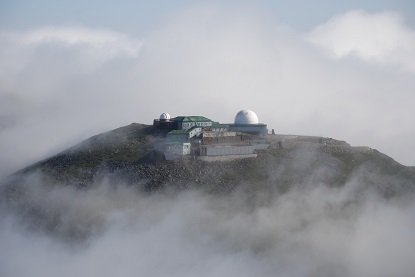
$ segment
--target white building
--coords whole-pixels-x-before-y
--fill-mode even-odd
[[[267,134],[268,132],[267,125],[259,122],[257,115],[252,111],[250,110],[240,110],[235,117],[235,119],[234,124],[229,124],[229,131],[241,132],[245,133],[258,134]]]
[[[169,142],[165,144],[164,155],[166,160],[173,160],[178,157],[186,155],[189,155],[191,152],[191,144],[188,142]]]

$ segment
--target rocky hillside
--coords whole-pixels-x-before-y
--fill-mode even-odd
[[[230,161],[205,162],[192,156],[174,161],[165,161],[161,151],[164,134],[158,132],[151,126],[139,124],[133,124],[93,137],[52,157],[39,162],[16,173],[0,183],[0,215],[11,214],[25,228],[36,231],[44,232],[67,241],[80,241],[102,231],[108,222],[106,214],[112,203],[117,206],[123,207],[125,201],[134,201],[128,206],[134,210],[144,196],[153,200],[162,195],[179,195],[180,191],[196,189],[200,193],[225,202],[235,196],[243,202],[245,207],[264,207],[287,194],[304,195],[320,187],[326,187],[339,194],[345,193],[349,196],[338,209],[347,211],[359,206],[357,203],[369,193],[371,197],[395,199],[413,199],[415,188],[415,169],[401,165],[385,155],[369,148],[350,147],[344,142],[329,139],[323,141],[298,138],[290,143],[281,144],[286,148],[273,147],[257,152],[257,157]],[[324,200],[324,194],[318,198]],[[135,196],[126,195],[126,192]]]
[[[52,157],[39,162],[16,173],[7,180],[8,185],[2,187],[11,193],[32,174],[40,175],[53,183],[85,188],[105,180],[125,183],[146,191],[165,189],[181,189],[191,187],[199,187],[209,191],[232,191],[239,186],[249,190],[260,187],[284,191],[295,185],[326,184],[330,186],[342,186],[347,183],[363,181],[377,190],[386,197],[415,191],[415,169],[401,165],[389,157],[375,150],[347,147],[314,142],[297,143],[287,148],[280,149],[276,148],[258,151],[258,157],[224,162],[205,162],[191,157],[174,161],[165,161],[161,149],[164,136],[151,126],[134,123],[90,138]]]

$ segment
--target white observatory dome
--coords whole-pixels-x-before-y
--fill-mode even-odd
[[[160,116],[160,120],[170,120],[170,115],[167,113],[162,113]]]
[[[256,114],[253,111],[249,110],[240,110],[235,117],[235,124],[257,124],[258,122],[258,118]]]

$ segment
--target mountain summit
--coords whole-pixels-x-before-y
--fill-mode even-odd
[[[127,206],[134,211],[145,205],[150,205],[156,210],[147,212],[155,214],[164,200],[169,201],[197,193],[196,199],[203,199],[212,205],[226,206],[227,213],[234,214],[234,204],[240,208],[257,210],[281,199],[288,199],[299,208],[302,204],[295,201],[307,201],[309,193],[314,203],[316,196],[331,211],[330,205],[337,201],[333,213],[357,213],[355,209],[361,206],[369,196],[384,199],[412,199],[415,188],[415,169],[403,166],[384,154],[368,147],[353,147],[345,142],[328,138],[271,134],[256,135],[241,133],[231,137],[201,137],[199,147],[194,143],[187,155],[179,155],[172,160],[166,160],[166,148],[171,145],[167,131],[155,125],[133,124],[94,136],[64,151],[21,170],[3,180],[0,186],[0,207],[14,216],[26,228],[45,232],[66,241],[81,241],[105,230],[104,226],[112,220],[111,213],[107,214],[108,209]],[[227,146],[235,150],[232,155],[219,155]],[[239,152],[239,145],[245,149],[254,149],[254,153],[247,155]],[[341,201],[332,198],[339,194]],[[303,200],[290,199],[293,195]],[[214,148],[211,152],[206,151],[209,147]],[[329,193],[331,198],[325,200]],[[312,194],[318,192],[318,196]]]
[[[213,191],[231,191],[242,185],[254,189],[260,187],[266,187],[284,191],[295,185],[327,184],[332,187],[342,186],[351,181],[357,182],[364,179],[365,183],[371,186],[387,197],[415,191],[415,168],[404,166],[376,150],[366,147],[353,147],[345,142],[327,138],[300,136],[285,136],[274,134],[259,136],[242,134],[241,143],[256,145],[255,154],[250,156],[224,155],[209,159],[193,154],[180,157],[172,161],[166,160],[164,153],[167,139],[165,130],[149,125],[133,123],[133,124],[94,136],[56,155],[32,165],[13,174],[6,183],[17,185],[23,182],[30,175],[37,174],[56,183],[85,188],[105,179],[132,185],[146,191],[151,191],[163,189],[197,187]],[[213,139],[208,137],[200,142],[202,146]],[[214,145],[224,145],[219,140]],[[267,149],[258,146],[267,144]]]

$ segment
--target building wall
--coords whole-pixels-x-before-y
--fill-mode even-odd
[[[178,125],[178,129],[183,130],[189,129],[193,127],[193,126],[208,127],[212,126],[212,122],[179,122]]]
[[[254,148],[256,150],[264,150],[269,148],[270,147],[270,143],[263,142],[259,143],[252,143],[251,141],[251,144]]]
[[[213,131],[220,132],[224,132],[229,131],[229,124],[222,124],[214,123],[216,124],[212,124],[211,129]]]
[[[190,154],[191,150],[191,144],[189,143],[174,143],[172,144],[166,144],[165,146],[164,155],[166,160],[174,160],[176,157]]]
[[[267,125],[263,124],[246,124],[242,125],[238,124],[231,124],[229,128],[229,131],[242,132],[246,133],[261,134],[267,134],[268,132]]]
[[[189,134],[187,133],[183,133],[185,134],[168,134],[167,137],[167,141],[170,142],[188,142],[189,140]]]
[[[230,136],[228,137],[203,137],[202,142],[203,145],[216,144],[224,144],[222,143],[235,144],[241,142],[241,137],[239,136]]]
[[[247,154],[245,155],[236,155],[218,156],[199,156],[198,159],[207,162],[224,162],[236,160],[241,159],[252,158],[256,158],[257,156],[257,154]]]
[[[154,119],[153,124],[154,127],[161,129],[168,130],[172,130],[177,129],[178,125],[177,126],[177,122],[168,120],[164,120]]]
[[[254,152],[254,147],[252,146],[201,146],[200,155],[203,156],[215,156],[236,155],[244,155],[253,154]]]
[[[236,132],[222,131],[206,131],[204,132],[203,133],[203,137],[229,137],[236,136]]]

